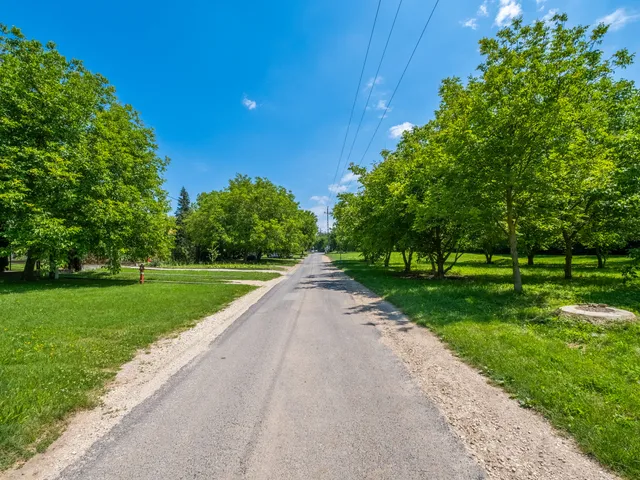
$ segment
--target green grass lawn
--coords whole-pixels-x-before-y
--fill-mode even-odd
[[[300,262],[302,257],[296,257],[287,259],[281,258],[267,258],[259,261],[247,262],[242,261],[228,262],[216,262],[212,264],[195,264],[173,265],[174,264],[161,265],[161,268],[177,268],[202,269],[213,268],[236,269],[259,269],[280,270],[284,270],[288,267],[293,266]]]
[[[214,271],[181,271],[145,270],[145,282],[199,282],[218,283],[230,280],[252,280],[267,281],[279,277],[280,273],[270,272],[248,272],[226,271],[222,272]],[[88,279],[135,280],[139,280],[139,271],[134,269],[124,269],[119,273],[115,275],[101,269],[100,270],[86,271],[73,274],[67,274],[61,275],[67,279]]]
[[[131,359],[137,350],[145,347],[162,336],[193,326],[199,319],[218,310],[235,299],[251,291],[254,287],[213,282],[209,284],[149,283],[140,286],[134,280],[62,279],[56,282],[44,281],[26,283],[4,280],[0,277],[0,465],[0,470],[45,448],[61,432],[65,418],[75,410],[94,406],[106,382],[114,376],[119,366]]]
[[[629,478],[640,479],[640,323],[622,325],[605,328],[561,319],[553,312],[560,306],[585,302],[603,303],[640,313],[640,284],[623,286],[619,269],[628,259],[621,257],[611,258],[605,270],[597,270],[595,257],[575,257],[574,281],[563,280],[563,258],[558,256],[539,256],[534,267],[522,266],[525,294],[519,295],[512,292],[510,257],[496,256],[494,265],[485,265],[483,256],[466,254],[450,273],[459,278],[440,281],[426,278],[409,278],[402,275],[402,257],[394,253],[390,268],[366,265],[357,254],[330,255],[334,262],[348,274],[398,307],[416,322],[431,329],[465,360],[478,367],[517,399],[523,407],[538,409],[556,426],[570,433],[584,450],[615,471]],[[431,267],[420,263],[417,269],[425,271]]]

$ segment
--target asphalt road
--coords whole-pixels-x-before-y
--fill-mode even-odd
[[[443,417],[418,388],[394,354],[379,342],[376,328],[351,295],[359,284],[346,279],[317,254],[309,256],[291,277],[277,285],[212,344],[209,350],[175,375],[160,392],[133,410],[107,437],[97,443],[83,458],[62,473],[64,479],[341,479],[477,479],[485,476],[449,429]]]

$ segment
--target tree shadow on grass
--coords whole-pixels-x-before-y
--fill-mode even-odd
[[[335,263],[349,275],[366,275],[380,277],[390,276],[395,277],[403,277],[410,281],[421,283],[429,282],[434,283],[438,282],[445,283],[460,282],[503,285],[512,285],[512,272],[510,266],[489,265],[477,263],[471,263],[464,265],[465,271],[462,275],[458,274],[459,270],[453,269],[451,273],[444,279],[431,278],[427,270],[414,269],[411,274],[405,274],[401,268],[395,267],[387,268],[377,265],[367,265],[360,261],[344,261]],[[548,284],[555,284],[559,287],[575,287],[590,286],[624,288],[622,277],[617,270],[600,271],[594,268],[577,266],[573,268],[574,279],[570,280],[564,280],[564,271],[562,266],[551,268],[542,265],[530,267],[521,267],[522,276],[525,289],[527,285],[536,286]]]
[[[23,281],[19,272],[8,274],[4,273],[0,274],[0,295],[5,294],[25,293],[35,291],[53,290],[57,289],[104,288],[129,286],[139,284],[139,280],[135,278],[112,278],[112,274],[105,272],[78,274],[62,274],[58,280],[43,278],[29,282]],[[213,286],[230,284],[224,279],[202,277],[201,281],[168,280],[153,278],[147,278],[145,283],[150,284],[179,285],[209,285]]]
[[[381,272],[368,272],[368,278],[362,278],[361,272],[347,269],[347,275],[355,277],[355,281],[340,272],[332,266],[324,265],[321,274],[304,278],[296,289],[323,289],[361,295],[373,302],[364,305],[348,308],[345,313],[353,314],[377,311],[391,320],[398,322],[406,322],[406,318],[396,308],[401,308],[403,312],[419,321],[427,315],[431,323],[449,323],[471,319],[485,321],[500,319],[513,321],[513,313],[546,305],[546,295],[518,295],[509,291],[491,289],[481,286],[477,283],[438,281],[427,280],[423,282],[391,275],[380,275]],[[357,280],[367,283],[375,293],[362,285]],[[380,295],[386,300],[377,300]]]
[[[119,287],[137,284],[138,282],[134,280],[110,279],[100,279],[80,277],[74,278],[61,278],[57,280],[42,279],[31,282],[24,282],[20,277],[7,279],[3,273],[0,277],[0,295],[14,293],[26,293],[36,291],[63,289],[100,288]]]
[[[461,280],[444,280],[405,278],[398,276],[396,271],[357,262],[346,261],[340,264],[345,270],[346,274],[367,285],[374,291],[419,323],[442,325],[465,321],[485,323],[494,321],[514,323],[543,322],[554,316],[557,308],[563,304],[562,297],[568,303],[603,303],[637,311],[640,303],[640,293],[635,287],[626,287],[615,278],[576,278],[572,282],[542,274],[525,277],[525,294],[517,294],[512,290],[510,274],[486,274],[474,276]],[[307,280],[308,288],[323,288],[361,294],[361,284],[347,281],[330,266],[323,270],[323,275]],[[365,288],[364,295],[371,296]],[[559,292],[567,293],[564,297]]]

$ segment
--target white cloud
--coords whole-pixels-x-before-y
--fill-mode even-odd
[[[360,176],[352,172],[348,172],[342,176],[338,183],[330,184],[328,187],[329,192],[335,195],[342,193],[347,192],[352,185],[353,182],[359,180]],[[312,197],[312,200],[317,199],[317,198],[329,200],[327,197]],[[320,204],[323,205],[323,203]]]
[[[347,191],[347,187],[346,185],[334,184],[329,184],[328,189],[331,193],[336,194],[343,193]]]
[[[360,177],[359,175],[352,173],[354,172],[349,172],[344,175],[340,181],[340,184],[344,185],[358,180]]]
[[[387,106],[386,100],[379,100],[377,104],[376,105],[376,110],[383,111],[383,113],[377,118],[382,118],[388,116],[389,113],[393,110],[392,108]]]
[[[383,83],[384,82],[384,78],[382,76],[378,76],[374,78],[373,77],[369,79],[366,85],[366,89],[370,89],[375,85],[379,85]]]
[[[610,26],[610,30],[614,31],[622,29],[625,25],[634,21],[640,19],[640,14],[636,13],[631,13],[627,12],[625,8],[619,8],[610,14],[597,20],[597,23],[603,23]]]
[[[550,22],[552,19],[559,11],[558,9],[550,9],[542,18],[543,21],[546,22]]]
[[[403,133],[412,130],[415,126],[415,125],[409,122],[404,122],[404,123],[394,126],[389,129],[390,137],[395,139],[401,137]]]
[[[327,204],[329,201],[329,197],[327,196],[313,196],[309,199],[312,201],[322,206],[323,205],[327,205]]]
[[[484,17],[488,16],[488,0],[485,0],[479,7],[477,13],[478,16]]]
[[[255,101],[251,100],[245,95],[242,101],[242,104],[249,110],[253,110],[257,108],[257,104]]]
[[[470,18],[469,20],[463,21],[460,22],[463,27],[472,28],[470,29],[476,30],[478,25],[477,26],[477,22],[476,18]]]
[[[546,0],[536,0],[536,5],[538,6],[538,10],[541,11],[543,11],[545,7],[544,6],[545,2],[546,4]]]
[[[504,26],[514,18],[522,14],[522,10],[521,5],[514,0],[500,0],[500,7],[495,19],[495,24],[499,26]]]

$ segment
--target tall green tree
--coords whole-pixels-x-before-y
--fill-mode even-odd
[[[552,24],[539,21],[527,26],[518,18],[510,26],[499,31],[496,38],[485,38],[480,41],[480,51],[484,58],[477,76],[471,77],[465,86],[459,79],[447,79],[442,86],[443,111],[450,129],[455,132],[450,143],[462,177],[474,180],[468,184],[478,204],[488,211],[499,205],[508,236],[513,266],[514,289],[519,292],[523,289],[518,258],[518,224],[521,219],[533,216],[557,223],[564,239],[567,255],[566,277],[570,278],[572,247],[592,204],[592,189],[610,180],[613,166],[606,143],[608,133],[603,87],[612,82],[615,68],[628,65],[631,59],[624,49],[607,60],[598,48],[607,29],[601,25],[590,32],[586,27],[566,27],[567,15],[555,15]]]
[[[228,241],[225,230],[224,221],[225,214],[224,207],[222,200],[222,192],[213,191],[208,193],[202,193],[198,195],[197,200],[191,207],[191,212],[185,220],[184,231],[188,239],[195,247],[197,260],[201,261],[204,256],[208,256],[211,261],[214,261],[219,254],[224,253],[220,251]]]
[[[323,239],[322,246],[322,250],[331,249],[331,237],[335,238],[337,244],[342,248],[347,245],[353,249],[361,252],[366,256],[367,246],[365,237],[367,233],[364,229],[367,225],[367,220],[360,205],[362,201],[362,194],[346,193],[339,194],[338,199],[333,209],[333,216],[335,221],[331,234],[325,232],[319,236]]]
[[[360,167],[353,167],[351,171],[359,176],[359,182],[362,186],[358,201],[353,204],[359,209],[353,214],[359,218],[357,229],[362,250],[371,262],[383,257],[385,267],[389,265],[391,253],[396,249],[402,253],[405,264],[405,271],[410,271],[415,248],[413,234],[411,228],[414,217],[406,200],[405,181],[410,175],[407,162],[398,153],[384,150],[382,154],[382,160],[369,171]]]
[[[292,193],[264,178],[253,179],[244,175],[237,175],[224,190],[201,194],[185,223],[187,235],[198,246],[200,251],[215,251],[219,255],[226,258],[254,258],[261,259],[264,254],[276,253],[285,257],[311,247],[317,231],[317,220],[313,214],[301,210]]]
[[[72,190],[78,176],[73,167],[78,159],[84,134],[96,112],[104,108],[111,100],[112,91],[103,77],[89,73],[78,61],[65,59],[50,42],[45,47],[39,42],[25,38],[19,29],[0,26],[0,77],[2,94],[0,98],[0,174],[2,178],[0,194],[4,236],[15,247],[28,253],[24,276],[30,278],[37,259],[66,250],[71,247],[78,228],[65,218],[74,206]]]
[[[300,248],[303,252],[311,249],[312,248],[317,237],[318,231],[317,217],[315,213],[305,210],[299,210],[300,220],[300,225],[299,229],[300,237]]]
[[[111,269],[117,272],[123,259],[140,260],[152,256],[168,258],[172,246],[170,234],[169,203],[163,187],[163,175],[169,160],[158,156],[153,131],[144,125],[138,114],[131,106],[112,103],[108,109],[98,113],[87,134],[84,154],[77,169],[78,181],[73,192],[75,198],[77,214],[71,220],[81,229],[75,238],[74,246],[81,253],[88,253],[107,258]]]
[[[440,123],[437,119],[424,126],[405,133],[396,153],[406,169],[407,173],[401,177],[404,183],[402,191],[410,214],[414,248],[421,256],[430,259],[435,277],[442,279],[454,266],[463,253],[464,247],[468,245],[470,230],[473,220],[469,206],[465,203],[466,197],[460,194],[461,186],[454,157],[445,148],[449,141],[450,132],[445,123]]]
[[[191,212],[191,204],[188,192],[184,187],[182,187],[178,199],[178,204],[175,213],[175,241],[172,256],[174,261],[183,262],[187,263],[193,259],[193,249],[190,241],[185,229],[186,220]]]
[[[94,252],[107,255],[116,270],[123,255],[139,255],[161,244],[167,233],[164,227],[166,204],[160,176],[166,162],[157,157],[152,132],[143,126],[136,112],[131,107],[118,105],[112,88],[103,76],[89,72],[80,61],[67,59],[59,53],[53,43],[45,44],[27,38],[17,29],[0,26],[0,204],[1,232],[8,249],[27,254],[24,277],[33,279],[35,263],[40,259],[48,259],[52,265],[65,260],[69,251]]]
[[[628,242],[640,240],[640,164],[637,160],[640,156],[640,93],[632,81],[618,80],[605,87],[608,97],[601,107],[607,108],[607,153],[614,164],[614,170],[607,182],[602,182],[591,192],[592,204],[584,220],[584,224],[578,236],[579,242],[594,249],[598,260],[598,268],[604,268],[608,256],[611,250],[624,247]]]

